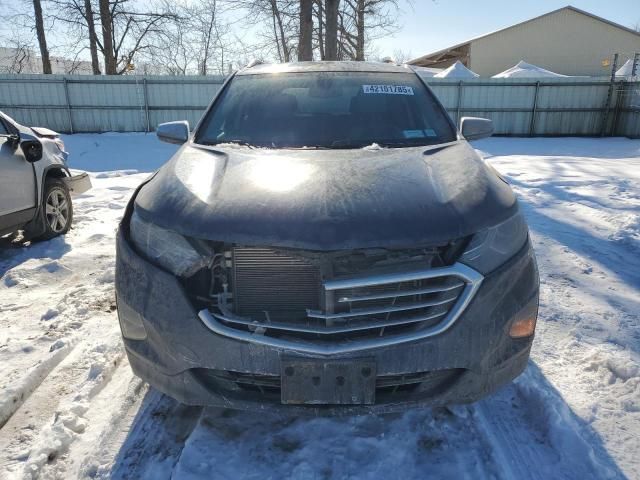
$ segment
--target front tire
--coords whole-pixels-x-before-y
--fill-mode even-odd
[[[45,230],[43,234],[33,239],[37,241],[47,240],[67,233],[71,226],[73,219],[73,208],[70,193],[65,183],[61,180],[56,178],[46,179],[41,212],[43,225]]]

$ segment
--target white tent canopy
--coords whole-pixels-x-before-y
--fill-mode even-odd
[[[630,77],[632,76],[633,64],[633,59],[628,59],[623,65],[623,66],[616,71],[615,74],[616,77]],[[637,67],[636,75],[640,75],[640,66],[638,69]]]
[[[525,62],[520,60],[515,66],[493,76],[492,78],[530,78],[553,77],[566,77],[566,75],[559,74]]]
[[[446,69],[439,73],[433,76],[436,78],[452,78],[465,79],[476,78],[480,76],[466,67],[459,61],[456,61],[455,63]]]

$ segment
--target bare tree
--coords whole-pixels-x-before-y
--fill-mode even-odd
[[[98,55],[97,38],[95,27],[95,9],[92,0],[46,0],[51,5],[50,12],[50,16],[56,24],[59,36],[63,36],[69,39],[69,45],[65,46],[66,54],[71,54],[76,58],[80,58],[81,54],[87,47],[87,41],[91,60],[92,73],[98,75],[101,73]],[[79,61],[78,66],[83,62]],[[64,34],[60,35],[63,30]]]
[[[114,52],[113,35],[114,23],[113,14],[109,0],[99,0],[99,8],[102,31],[102,40],[101,50],[104,56],[105,72],[108,75],[113,75],[117,74],[117,66],[116,55]]]
[[[300,0],[299,4],[300,6],[300,26],[299,31],[300,31],[298,47],[298,61],[309,61],[313,60],[312,35],[313,37],[313,0]]]
[[[120,75],[131,70],[133,66],[133,60],[136,55],[152,47],[152,36],[157,35],[164,35],[164,25],[175,19],[175,14],[166,10],[165,5],[155,3],[147,4],[147,9],[140,9],[126,0],[99,0],[99,8],[102,31],[102,42],[96,38],[97,48],[102,52],[104,59],[105,73],[109,75]]]
[[[325,0],[326,19],[325,56],[326,60],[338,60],[338,21],[339,7],[340,3],[339,0]]]
[[[20,32],[13,30],[6,37],[2,38],[2,42],[7,46],[3,52],[1,72],[10,74],[33,73],[32,67],[34,62],[33,53],[30,42],[20,37]]]
[[[399,0],[343,0],[339,13],[339,47],[338,58],[343,59],[348,59],[360,61],[365,60],[373,40],[390,34],[398,29]]]
[[[254,46],[254,51],[270,55],[274,54],[279,62],[290,62],[293,53],[297,51],[300,21],[299,14],[299,0],[228,0],[234,7],[244,11],[245,21],[253,27],[257,23],[262,24],[263,28],[258,34],[264,40],[264,44]]]
[[[411,51],[407,51],[400,49],[395,49],[393,53],[393,59],[396,63],[400,64],[404,64],[414,58],[412,55]]]
[[[314,0],[314,7],[315,27],[314,32],[316,40],[315,45],[319,52],[320,59],[325,61],[325,38],[324,31],[325,27],[324,10],[324,0]]]
[[[85,0],[84,16],[87,26],[89,41],[89,45],[91,60],[93,75],[100,75],[100,67],[98,57],[97,39],[95,29],[95,23],[92,4],[91,5],[91,0]]]
[[[49,56],[49,51],[47,45],[44,23],[41,0],[33,0],[34,14],[34,19],[37,37],[40,51],[43,70],[43,74],[52,74],[51,64]]]

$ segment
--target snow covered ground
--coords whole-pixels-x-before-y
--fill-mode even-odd
[[[176,150],[148,134],[67,135],[72,167],[92,171],[93,190],[75,198],[75,227],[66,237],[26,247],[3,240],[0,249],[0,479],[142,478],[155,479],[237,478],[275,479],[410,478],[640,478],[640,142],[624,139],[488,139],[475,145],[516,189],[530,225],[540,267],[542,286],[540,317],[530,365],[525,374],[497,394],[474,405],[444,409],[411,411],[404,414],[347,418],[304,418],[182,406],[148,387],[132,375],[120,343],[114,296],[114,232],[133,188],[153,170]]]

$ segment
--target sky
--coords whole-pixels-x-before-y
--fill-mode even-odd
[[[631,28],[640,23],[640,0],[575,0],[569,1],[541,0],[413,0],[413,7],[403,4],[400,20],[403,28],[392,37],[376,40],[376,46],[382,55],[391,55],[398,49],[410,54],[413,58],[448,47],[474,37],[497,30],[565,6],[570,5]]]

